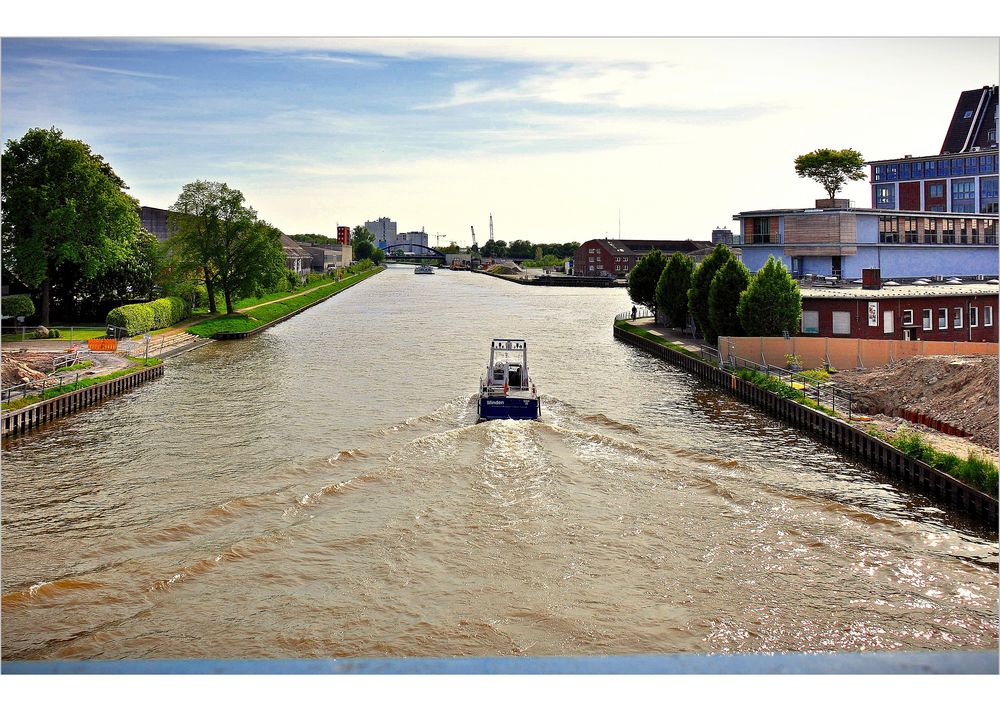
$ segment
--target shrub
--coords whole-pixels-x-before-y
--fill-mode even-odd
[[[172,308],[170,302],[165,299],[159,299],[148,303],[148,305],[153,315],[152,329],[156,329],[163,328],[170,325],[172,316]]]
[[[138,304],[128,304],[111,310],[106,319],[106,324],[124,329],[128,336],[135,335],[153,330],[154,318],[154,311],[147,302]]]
[[[981,457],[974,452],[970,452],[967,459],[961,465],[959,471],[960,478],[972,485],[995,496],[997,492],[998,480],[998,468],[993,462]]]
[[[0,311],[4,317],[27,317],[35,314],[35,309],[30,296],[22,294],[3,297],[0,301]]]
[[[931,451],[923,437],[918,432],[905,428],[901,428],[892,440],[892,444],[908,455],[922,460]]]
[[[61,332],[57,329],[53,328],[48,331],[48,338],[52,339],[61,337]]]
[[[955,454],[949,453],[937,452],[931,449],[931,454],[924,461],[936,468],[948,473],[957,473],[961,467],[962,459]]]

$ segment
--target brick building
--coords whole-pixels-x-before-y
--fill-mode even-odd
[[[998,285],[978,282],[969,284],[913,285],[867,289],[801,288],[803,313],[800,332],[804,335],[869,339],[997,342]]]
[[[658,249],[669,258],[675,251],[687,254],[713,246],[709,240],[628,240],[594,239],[583,243],[574,253],[573,270],[576,275],[587,276],[622,276],[628,273],[640,258],[654,249]]]

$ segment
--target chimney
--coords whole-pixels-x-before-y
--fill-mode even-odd
[[[862,288],[869,290],[877,290],[881,288],[880,268],[864,268],[862,271]]]

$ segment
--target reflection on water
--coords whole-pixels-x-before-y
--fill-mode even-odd
[[[272,657],[507,655],[987,648],[996,646],[997,551],[993,533],[947,515],[857,463],[691,377],[613,340],[608,317],[629,307],[624,290],[522,287],[462,272],[415,277],[410,269],[392,269],[251,340],[210,345],[171,361],[163,379],[3,447],[3,658]],[[491,337],[527,338],[531,370],[543,397],[542,421],[475,423],[475,390]]]

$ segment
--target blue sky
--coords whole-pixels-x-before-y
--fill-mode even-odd
[[[468,244],[470,224],[485,236],[492,211],[498,238],[561,242],[617,234],[619,209],[623,237],[706,239],[716,225],[733,226],[731,216],[740,210],[810,206],[823,190],[793,173],[794,156],[818,147],[855,147],[871,160],[938,151],[959,92],[997,81],[998,44],[996,38],[912,39],[378,39],[111,39],[5,38],[2,42],[2,137],[6,141],[35,126],[58,126],[70,137],[82,139],[108,160],[142,204],[167,208],[189,180],[222,180],[243,191],[260,216],[287,232],[334,232],[336,226],[389,216],[404,230],[420,229]],[[871,206],[868,184],[856,183],[843,192],[860,206]]]

